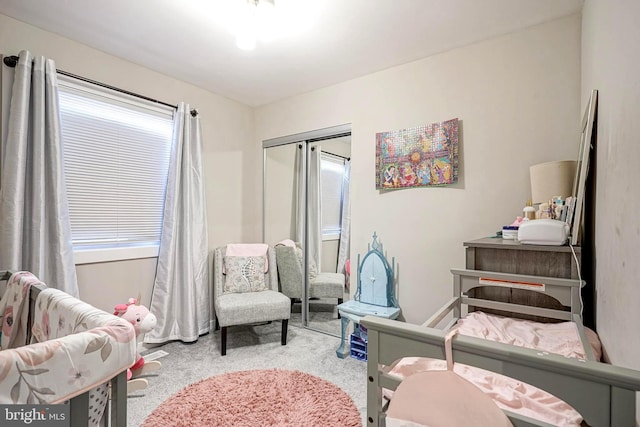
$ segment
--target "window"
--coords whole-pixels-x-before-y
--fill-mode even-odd
[[[343,187],[344,174],[345,168],[343,159],[339,157],[325,153],[321,153],[321,169],[322,225],[323,240],[330,240],[339,239],[341,228],[341,218]]]
[[[73,245],[76,263],[107,261],[156,255],[160,239],[166,185],[172,139],[174,109],[64,76],[59,76],[59,97],[65,173]]]

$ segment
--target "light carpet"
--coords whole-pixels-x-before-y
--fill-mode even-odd
[[[352,399],[342,390],[324,379],[298,371],[272,369],[234,372],[208,378],[185,388],[159,406],[143,423],[143,427],[239,426],[265,426],[292,427],[317,426],[360,427],[361,423],[360,415]]]
[[[297,327],[289,327],[287,346],[280,345],[280,321],[269,324],[253,326],[230,327],[228,331],[227,355],[221,357],[219,343],[220,339],[219,332],[202,336],[197,342],[190,344],[174,342],[152,348],[142,354],[159,350],[169,352],[167,356],[161,358],[162,368],[153,375],[147,376],[149,388],[130,395],[128,401],[128,426],[134,427],[140,426],[150,413],[164,401],[185,387],[206,378],[231,372],[239,371],[276,368],[301,371],[324,379],[339,387],[351,397],[360,413],[362,422],[366,426],[366,363],[351,358],[341,359],[337,358],[335,352],[340,343],[339,338]]]

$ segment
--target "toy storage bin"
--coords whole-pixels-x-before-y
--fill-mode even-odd
[[[367,340],[362,338],[359,332],[355,331],[350,336],[350,356],[356,359],[363,361],[367,361]]]

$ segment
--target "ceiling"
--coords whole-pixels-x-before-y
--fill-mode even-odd
[[[225,28],[221,4],[239,0],[1,0],[0,13],[60,35],[251,106],[262,105],[422,58],[451,49],[573,14],[581,11],[583,0],[275,0],[278,7],[287,7],[308,13],[294,22],[308,24],[306,31],[258,45],[255,50],[247,52],[236,48],[234,37]]]

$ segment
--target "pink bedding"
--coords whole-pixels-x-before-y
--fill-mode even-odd
[[[550,394],[538,388],[511,378],[485,370],[458,363],[454,363],[452,371],[473,384],[489,396],[500,409],[506,410],[558,426],[580,426],[582,421],[581,415],[565,402]],[[389,373],[397,378],[402,379],[419,372],[434,370],[447,370],[447,362],[443,360],[413,357],[407,357],[400,360]],[[385,397],[389,398],[393,395],[391,391],[385,390]],[[397,415],[393,418],[403,419]],[[464,400],[464,396],[460,396],[460,400]]]
[[[447,343],[455,333],[471,336],[580,359],[587,359],[575,322],[566,322],[551,324],[491,315],[477,311],[460,320],[447,336]],[[538,388],[505,376],[481,369],[457,363],[452,366],[454,372],[477,387],[490,397],[499,408],[559,426],[581,426],[582,416],[565,402]],[[447,369],[447,361],[414,357],[405,357],[392,367],[390,374],[402,379],[419,372]],[[601,346],[595,332],[585,328],[588,339],[594,351],[596,360],[600,360]],[[398,426],[417,426],[421,424],[406,423],[409,420],[395,417],[393,421]],[[384,396],[389,399],[394,393],[389,390],[384,390]]]
[[[425,426],[434,427],[438,426],[457,427],[482,426],[499,427],[514,427],[502,410],[495,404],[491,398],[480,389],[454,372],[447,370],[431,370],[414,374],[405,379],[398,387],[394,393],[395,397],[391,402],[386,413],[386,427],[392,427],[396,426],[409,427]]]
[[[542,323],[487,314],[483,312],[477,311],[469,314],[458,322],[454,328],[461,334],[518,346],[581,359],[587,359],[586,354],[579,335],[575,322],[549,323]],[[596,334],[592,331],[585,328],[596,358],[599,362],[601,355],[601,346]]]

